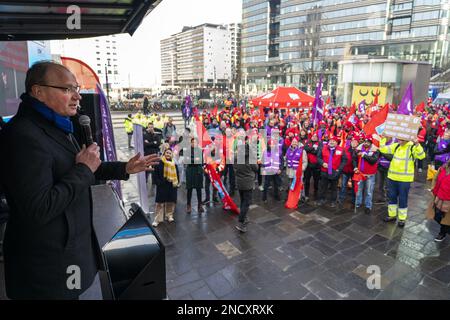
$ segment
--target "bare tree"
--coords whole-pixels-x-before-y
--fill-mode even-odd
[[[304,78],[308,93],[313,95],[318,78],[318,71],[315,66],[316,60],[318,56],[320,43],[321,31],[321,17],[320,6],[317,5],[307,10],[306,22],[303,25],[305,37],[304,42],[304,46],[300,52],[300,58],[307,58],[308,60],[302,62],[304,73]]]

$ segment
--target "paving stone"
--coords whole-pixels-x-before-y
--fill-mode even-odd
[[[304,285],[306,289],[307,289],[313,294],[321,300],[334,300],[341,299],[347,297],[347,295],[341,295],[336,292],[321,282],[320,280],[315,279],[311,281]]]
[[[389,239],[386,238],[380,235],[376,234],[373,236],[368,240],[363,244],[365,244],[371,247],[374,247],[380,244],[387,242]]]
[[[432,273],[431,274],[432,277],[444,283],[449,284],[450,282],[450,265],[447,265],[437,270]]]
[[[316,249],[323,254],[328,257],[334,255],[337,251],[334,249],[325,244],[323,241],[315,241],[309,244],[309,245],[314,248]]]
[[[175,287],[171,288],[167,288],[168,295],[170,299],[175,300],[181,299],[181,297],[184,297],[193,291],[205,286],[206,285],[205,281],[201,280],[198,280],[191,282]]]
[[[217,244],[216,247],[226,258],[230,259],[241,254],[242,252],[235,247],[230,241],[225,241],[225,242]]]
[[[327,260],[328,256],[324,254],[317,249],[310,246],[311,245],[306,245],[299,249],[303,254],[304,254],[311,260],[318,264],[321,264]]]
[[[209,286],[204,286],[190,293],[191,297],[192,295],[193,300],[217,300],[217,298],[214,294],[208,287]]]
[[[233,287],[229,282],[223,275],[223,274],[219,272],[210,276],[205,280],[209,287],[212,291],[216,297],[220,298],[230,293],[234,289]]]

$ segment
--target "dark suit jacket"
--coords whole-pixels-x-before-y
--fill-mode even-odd
[[[100,264],[98,243],[93,229],[90,187],[97,180],[128,179],[125,168],[126,163],[117,162],[103,163],[94,175],[86,165],[74,163],[77,150],[66,134],[25,102],[21,102],[17,115],[0,132],[0,146],[2,153],[0,160],[0,177],[10,209],[10,215],[6,231],[4,245],[6,291],[9,298],[16,299],[75,299],[91,285]],[[74,273],[67,273],[68,266],[79,266],[81,273],[81,289],[68,290],[67,280]]]

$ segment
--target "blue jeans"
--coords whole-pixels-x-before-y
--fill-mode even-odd
[[[339,193],[339,202],[343,202],[345,200],[347,193],[347,187],[348,181],[352,178],[352,174],[343,174],[341,177],[341,189]],[[355,195],[353,187],[351,191],[352,195],[352,203],[356,202],[355,201]]]
[[[408,196],[411,183],[409,182],[402,182],[394,181],[390,179],[388,179],[388,192],[389,204],[398,204],[400,209],[403,209],[408,207]]]
[[[361,205],[363,196],[363,191],[365,194],[365,207],[369,209],[372,209],[372,203],[373,193],[375,185],[375,175],[367,176],[367,179],[364,181],[360,181],[359,183],[358,192],[356,196],[356,206],[358,207]]]

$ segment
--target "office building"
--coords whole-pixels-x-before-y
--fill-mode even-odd
[[[379,56],[406,60],[431,62],[433,75],[447,68],[449,61],[448,55],[449,31],[449,0],[372,0],[368,1],[354,0],[243,0],[242,51],[242,82],[247,91],[255,92],[269,89],[281,85],[293,85],[312,93],[320,73],[324,75],[324,93],[334,95],[336,90],[337,83],[338,61],[353,55]]]
[[[161,64],[162,86],[189,90],[193,89],[208,88],[212,89],[225,90],[229,89],[232,79],[232,65],[231,34],[230,29],[226,26],[206,23],[195,27],[184,27],[182,31],[166,39],[160,40],[161,48]]]

